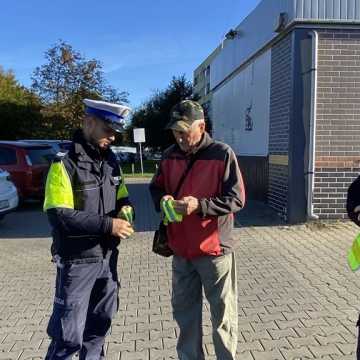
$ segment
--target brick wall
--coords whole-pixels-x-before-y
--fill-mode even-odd
[[[279,155],[285,158],[288,156],[289,138],[290,112],[292,88],[292,82],[291,78],[292,66],[291,52],[292,44],[292,37],[290,33],[288,36],[278,43],[272,48],[271,61],[271,84],[270,107],[269,151],[269,176],[268,199],[269,205],[286,218],[287,208],[288,186],[288,165],[277,163],[272,161],[272,155]]]
[[[360,170],[360,29],[358,30],[319,30],[318,71],[317,96],[318,96],[316,135],[315,181],[314,196],[314,211],[322,218],[346,218],[345,205],[347,188],[351,182],[358,174]]]

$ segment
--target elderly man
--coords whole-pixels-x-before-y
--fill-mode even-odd
[[[53,238],[52,251],[53,260],[57,266],[56,285],[53,312],[50,318],[47,330],[52,339],[45,359],[70,359],[78,351],[80,359],[99,359],[104,356],[103,345],[113,317],[118,307],[117,247],[121,239],[129,236],[134,232],[131,223],[132,211],[122,173],[115,156],[110,149],[110,144],[114,141],[116,132],[122,131],[122,121],[130,109],[121,105],[86,99],[83,128],[75,133],[71,149],[66,154],[59,153],[51,166],[47,178],[44,207],[51,225]]]
[[[174,253],[172,265],[173,274],[172,289],[172,304],[174,317],[180,328],[177,350],[180,360],[199,360],[204,359],[202,343],[202,288],[210,305],[211,317],[213,328],[213,339],[217,360],[234,360],[237,346],[237,292],[236,269],[234,250],[238,242],[231,234],[234,221],[234,214],[245,205],[245,192],[242,178],[235,154],[228,145],[213,140],[205,130],[204,114],[201,105],[193,101],[185,100],[176,105],[171,111],[168,129],[172,130],[176,143],[165,151],[158,170],[151,183],[150,189],[156,209],[160,211],[162,202],[170,198],[174,212],[179,215],[179,222],[170,222],[167,228],[169,245]],[[181,178],[184,178],[181,187],[177,189]]]

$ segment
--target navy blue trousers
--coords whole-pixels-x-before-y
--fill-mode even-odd
[[[103,347],[106,335],[110,328],[112,319],[118,308],[118,295],[117,258],[118,254],[116,249],[110,257],[98,262],[88,263],[62,264],[57,266],[56,287],[53,311],[48,324],[47,331],[51,339],[47,354],[45,359],[71,359],[74,354],[79,352],[79,360],[97,360],[105,357]]]

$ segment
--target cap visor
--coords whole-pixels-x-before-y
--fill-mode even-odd
[[[114,122],[107,119],[101,119],[107,126],[118,133],[124,132],[125,131],[123,125],[119,123]]]
[[[178,122],[173,122],[168,125],[167,125],[165,129],[168,130],[182,131],[186,131],[191,127],[182,121],[183,122],[176,121]]]

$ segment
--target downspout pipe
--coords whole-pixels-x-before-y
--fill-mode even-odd
[[[309,154],[308,171],[308,175],[307,202],[307,218],[310,220],[314,220],[319,218],[314,212],[313,198],[314,190],[315,159],[316,141],[316,125],[317,103],[317,95],[318,55],[318,35],[317,31],[313,30],[309,34],[312,39],[312,54],[311,77],[311,103],[309,129]]]

